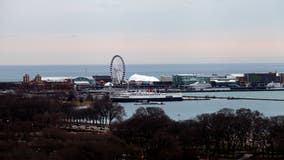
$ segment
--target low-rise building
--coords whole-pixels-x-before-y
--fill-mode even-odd
[[[99,86],[103,87],[104,85],[105,84],[109,82],[112,82],[112,80],[111,76],[107,75],[94,75],[93,77],[95,85],[98,86]]]
[[[217,88],[223,88],[225,87],[228,88],[226,87],[231,88],[238,88],[240,87],[238,81],[235,79],[230,79],[224,78],[222,79],[214,79],[210,81],[210,85],[211,83],[212,87]]]
[[[284,73],[279,73],[279,77],[281,85],[282,84],[284,84]]]
[[[25,74],[23,77],[23,84],[29,84],[30,82],[30,75],[29,74]]]
[[[72,78],[68,77],[41,77],[38,73],[33,80],[29,80],[29,75],[25,74],[23,78],[23,80],[21,88],[25,89],[34,90],[39,90],[37,91],[46,90],[69,90],[73,89],[73,83]]]
[[[273,82],[279,82],[279,80],[277,76],[277,73],[274,73],[271,72],[267,73],[245,73],[244,76],[244,80],[247,85],[252,87],[255,88],[260,88],[265,87],[268,83]]]
[[[210,83],[210,76],[197,74],[176,74],[178,75],[173,75],[173,85],[176,87],[181,88],[185,88],[191,84],[196,83],[194,82],[206,83]]]
[[[160,76],[160,81],[163,82],[173,82],[173,77],[171,76],[162,76],[164,75]]]
[[[94,81],[93,77],[77,77],[73,79],[72,79],[75,87],[78,91],[79,90],[90,88],[94,85]]]

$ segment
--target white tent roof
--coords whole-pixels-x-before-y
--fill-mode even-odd
[[[110,82],[108,82],[103,86],[108,87],[109,87],[114,85]]]
[[[73,79],[70,77],[42,77],[42,81],[51,82],[66,82],[68,80]]]
[[[239,77],[244,77],[244,74],[242,73],[238,73],[236,74],[230,74],[225,77],[232,79]]]
[[[160,80],[156,78],[157,77],[143,75],[135,74],[133,75],[129,78],[129,81],[136,81],[151,82],[157,82]]]

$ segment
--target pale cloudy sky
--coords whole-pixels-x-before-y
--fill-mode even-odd
[[[284,0],[0,0],[0,65],[29,64],[108,64],[113,55],[118,54],[124,57],[126,63],[149,63],[153,64],[160,63],[242,63],[271,62],[280,63],[284,62]]]

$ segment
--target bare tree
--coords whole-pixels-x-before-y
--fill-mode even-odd
[[[111,124],[113,120],[117,120],[119,121],[123,120],[123,118],[126,114],[124,108],[120,105],[117,103],[112,103],[108,97],[104,97],[101,99],[96,99],[92,106],[92,107],[96,112],[99,115],[101,123],[107,124]]]

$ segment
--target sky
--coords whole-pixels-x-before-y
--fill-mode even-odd
[[[117,54],[121,55],[127,64],[163,64],[218,63],[284,63],[284,0],[278,0],[79,0],[0,0],[0,65],[84,64],[108,64],[113,56]]]

